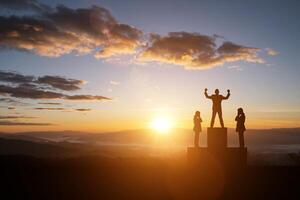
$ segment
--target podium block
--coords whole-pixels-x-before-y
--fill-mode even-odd
[[[217,150],[219,149],[223,149],[227,147],[227,128],[207,128],[207,146],[209,149],[213,149]]]
[[[228,169],[241,169],[245,166],[247,166],[247,148],[233,147],[227,147],[227,128],[207,128],[207,147],[189,147],[187,150],[187,158],[190,163],[197,163],[203,165],[208,165],[214,163],[217,165],[222,166]]]
[[[231,147],[224,148],[222,151],[216,151],[213,149],[202,147],[201,148],[189,147],[188,150],[187,154],[188,160],[190,163],[201,163],[205,165],[209,160],[213,160],[220,164],[221,166],[228,167],[235,167],[240,166],[238,167],[246,166],[247,164],[247,148]]]

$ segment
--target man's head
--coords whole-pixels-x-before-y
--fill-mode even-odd
[[[216,89],[215,92],[216,95],[220,94],[219,93],[219,89]]]

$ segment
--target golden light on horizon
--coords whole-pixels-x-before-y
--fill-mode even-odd
[[[161,134],[163,134],[168,133],[173,126],[173,123],[170,117],[164,116],[158,116],[154,118],[150,125],[151,128],[157,132]]]

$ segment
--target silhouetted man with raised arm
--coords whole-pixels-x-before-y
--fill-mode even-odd
[[[207,99],[212,99],[213,103],[212,109],[213,113],[212,111],[211,127],[215,126],[214,125],[215,118],[216,114],[218,114],[220,122],[222,128],[224,128],[224,124],[222,116],[222,109],[221,104],[222,100],[228,99],[230,95],[230,90],[227,90],[227,95],[225,98],[223,95],[219,95],[219,90],[217,89],[215,90],[215,94],[211,95],[208,95],[207,92],[207,88],[205,88],[205,92],[204,93]]]

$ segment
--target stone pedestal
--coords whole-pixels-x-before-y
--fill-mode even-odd
[[[208,148],[213,150],[214,149],[225,149],[227,146],[227,128],[207,128],[207,146]]]
[[[196,162],[201,165],[204,165],[209,162],[214,162],[221,166],[229,167],[233,169],[240,168],[247,165],[247,148],[231,147],[227,147],[227,128],[208,128],[207,133],[207,147],[189,147],[187,150],[188,162]]]

